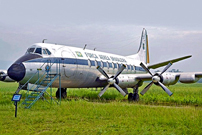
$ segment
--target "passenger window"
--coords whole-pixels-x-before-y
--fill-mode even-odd
[[[126,63],[126,70],[128,70],[128,65]]]
[[[103,62],[103,67],[108,67],[108,63],[107,62]]]
[[[91,61],[91,66],[95,66],[95,61]]]
[[[36,48],[35,53],[42,54],[42,51],[41,53],[42,49],[40,48]]]
[[[117,68],[117,64],[115,62],[114,64],[114,68]]]
[[[128,70],[130,70],[130,65],[128,65]]]
[[[98,66],[102,67],[102,66],[100,61],[97,61]]]
[[[131,69],[134,70],[134,68],[131,64]]]
[[[113,68],[112,63],[109,63],[109,68]]]

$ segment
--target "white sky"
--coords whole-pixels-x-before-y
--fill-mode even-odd
[[[58,1],[54,0],[34,0],[30,1],[26,0],[20,0],[16,1],[10,0],[0,0],[0,65],[0,69],[6,69],[17,59],[25,53],[26,49],[34,43],[41,42],[44,38],[49,39],[45,42],[69,45],[78,47],[82,47],[86,44],[88,44],[87,48],[92,49],[97,48],[96,50],[108,52],[123,55],[130,55],[136,53],[138,49],[140,40],[141,32],[143,28],[147,29],[149,40],[150,57],[151,63],[154,63],[191,54],[194,56],[191,59],[179,62],[170,68],[178,68],[183,71],[202,71],[202,63],[200,60],[202,56],[202,19],[201,15],[202,11],[202,1],[198,0],[187,1],[181,0],[146,0],[142,1],[138,0],[104,0],[100,1],[90,0],[62,0]]]

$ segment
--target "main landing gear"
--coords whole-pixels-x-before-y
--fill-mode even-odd
[[[136,88],[133,88],[133,93],[129,93],[128,96],[128,101],[139,101],[138,87],[134,87]]]
[[[143,81],[139,81],[133,89],[133,93],[129,93],[128,96],[128,101],[139,101],[139,98],[138,89],[141,85],[142,87]]]
[[[67,88],[61,88],[61,98],[64,99],[67,97],[67,91],[66,93]],[[60,89],[59,87],[56,93],[56,96],[59,100],[60,96]]]

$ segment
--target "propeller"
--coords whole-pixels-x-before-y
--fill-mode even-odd
[[[4,80],[6,78],[7,74],[5,74],[2,70],[0,73],[0,80]]]
[[[170,96],[172,96],[173,93],[162,83],[163,79],[162,75],[166,70],[167,72],[167,69],[172,65],[171,61],[163,70],[160,74],[158,73],[157,73],[153,75],[150,71],[145,64],[141,63],[140,64],[141,67],[145,69],[144,70],[148,72],[152,77],[152,82],[151,82],[142,90],[140,94],[143,95],[146,93],[153,84],[158,85]]]
[[[119,76],[126,67],[124,64],[118,69],[117,73],[113,76],[109,77],[105,71],[99,66],[97,68],[99,72],[107,78],[107,81],[108,83],[98,95],[100,97],[103,95],[110,85],[113,85],[125,98],[126,94],[121,88],[120,88],[116,82],[117,77]]]

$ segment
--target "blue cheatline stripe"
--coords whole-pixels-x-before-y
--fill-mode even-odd
[[[88,65],[88,60],[83,59],[67,58],[36,58],[38,59],[33,59],[25,62],[30,62],[43,63],[47,62],[54,63],[71,64],[84,65]],[[135,66],[135,70],[138,71],[146,71],[141,67],[139,67]],[[95,66],[96,64],[94,63],[96,62],[91,60],[91,66]],[[100,61],[97,61],[97,64],[98,66],[102,66]],[[105,62],[103,62],[103,66],[106,67],[107,67],[107,63]],[[112,68],[112,63],[109,63],[109,67]],[[117,66],[115,63],[114,67],[117,68]],[[119,64],[119,68],[121,65],[122,64]],[[130,67],[127,68],[130,69]]]
[[[46,62],[55,63],[70,64],[86,65],[88,65],[88,61],[83,59],[79,59],[69,58],[38,58],[40,59],[35,59],[27,61],[25,62],[30,62],[45,63]]]

